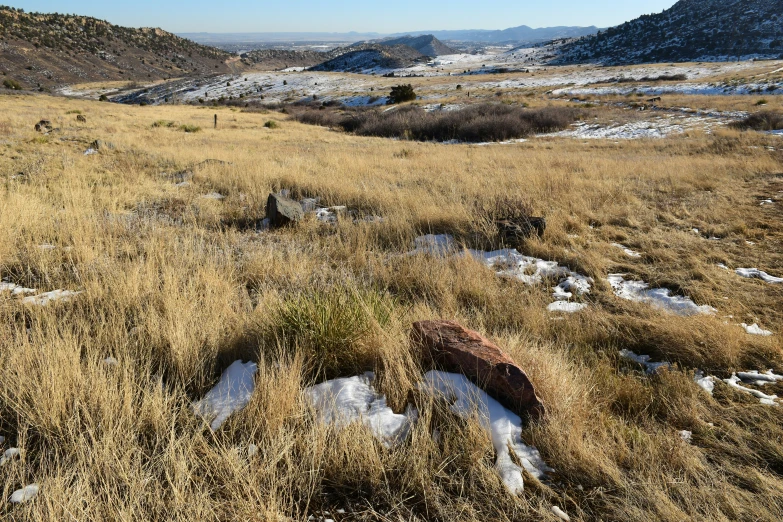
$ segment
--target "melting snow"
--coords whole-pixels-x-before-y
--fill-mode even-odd
[[[543,478],[546,473],[553,471],[542,459],[537,449],[526,445],[521,438],[522,430],[521,418],[503,406],[468,380],[467,376],[437,371],[430,371],[425,376],[421,389],[434,395],[444,397],[451,402],[451,411],[463,417],[470,417],[477,411],[482,426],[491,436],[496,455],[496,469],[507,488],[514,494],[520,494],[524,488],[522,470],[511,458],[512,450],[526,471],[538,478]]]
[[[569,302],[565,301],[556,301],[547,306],[547,310],[551,312],[575,313],[587,308],[587,305],[582,303]]]
[[[14,491],[10,499],[10,503],[20,503],[25,502],[32,499],[38,495],[40,489],[38,484],[30,484],[21,489]]]
[[[553,514],[565,522],[570,522],[570,517],[558,506],[552,506],[551,510],[552,510]]]
[[[258,366],[252,362],[244,363],[239,360],[231,364],[223,373],[218,384],[207,393],[204,398],[193,405],[193,412],[207,420],[212,420],[210,427],[213,431],[217,430],[231,414],[244,408],[249,402],[255,387],[254,377]]]
[[[678,315],[687,316],[702,314],[712,314],[717,311],[708,305],[698,306],[689,298],[677,296],[672,296],[670,290],[661,288],[655,289],[650,289],[648,284],[642,281],[626,281],[623,274],[612,274],[607,277],[617,296],[627,300],[646,303],[661,309]]]
[[[737,374],[733,374],[731,378],[727,379],[723,381],[730,386],[742,392],[750,394],[759,399],[762,404],[769,405],[777,405],[776,400],[779,398],[775,395],[767,395],[760,391],[744,387],[740,385],[741,379]]]
[[[475,259],[481,262],[501,276],[511,277],[530,285],[540,284],[545,280],[553,279],[559,281],[553,292],[554,299],[565,300],[573,297],[574,292],[579,295],[590,294],[592,279],[574,272],[554,261],[549,261],[522,255],[515,249],[505,249],[491,252],[471,250],[469,252]]]
[[[773,332],[759,328],[758,324],[748,325],[746,323],[742,323],[741,327],[742,326],[748,334],[754,335],[765,336],[772,336]]]
[[[339,378],[312,386],[304,390],[305,397],[317,414],[320,422],[342,428],[359,420],[372,431],[373,435],[387,447],[391,447],[405,440],[411,427],[417,417],[415,409],[409,406],[405,414],[395,414],[387,405],[385,396],[377,394],[371,386],[374,376],[373,372],[366,372],[365,374],[348,378]]]
[[[658,372],[662,368],[671,368],[671,364],[667,362],[656,362],[658,363],[651,362],[651,357],[647,355],[638,355],[633,352],[626,349],[620,351],[621,357],[631,360],[643,366],[648,374],[653,374]]]
[[[612,243],[612,246],[622,249],[627,256],[635,258],[640,258],[641,254],[621,244],[617,243]]]
[[[10,448],[6,450],[0,459],[0,466],[2,466],[16,458],[21,458],[21,451],[17,448]]]
[[[760,386],[783,381],[783,376],[775,374],[772,370],[762,373],[755,371],[741,372],[737,372],[737,376],[744,382]]]
[[[60,289],[33,296],[26,297],[21,301],[25,304],[29,304],[39,306],[46,306],[52,302],[60,301],[67,302],[82,293],[81,291],[73,291]]]
[[[714,390],[715,384],[715,378],[712,376],[705,376],[703,372],[700,370],[696,372],[694,380],[703,390],[712,395]]]
[[[13,295],[33,294],[37,291],[34,289],[21,287],[13,283],[5,282],[0,282],[0,292],[9,292]]]
[[[765,272],[755,268],[737,268],[736,273],[740,276],[746,278],[758,278],[768,283],[772,284],[776,284],[783,283],[783,278],[771,276]]]

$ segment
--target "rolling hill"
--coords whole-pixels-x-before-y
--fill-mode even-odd
[[[646,15],[616,27],[565,44],[560,50],[560,54],[554,63],[595,62],[612,65],[667,61],[680,62],[687,61],[730,60],[756,58],[775,58],[783,56],[783,0],[680,0],[673,7],[658,14]]]
[[[401,45],[405,45],[412,48],[426,56],[435,57],[445,55],[456,54],[457,51],[446,45],[430,33],[427,35],[413,36],[408,35],[398,38],[383,40],[376,43],[383,45],[390,46]]]
[[[0,5],[0,69],[4,79],[18,83],[20,87],[45,89],[60,85],[95,81],[114,80],[144,81],[192,75],[202,75],[229,72],[227,62],[232,56],[221,50],[197,44],[157,28],[124,28],[94,18],[72,15],[29,13]]]

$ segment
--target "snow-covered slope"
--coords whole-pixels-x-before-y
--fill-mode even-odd
[[[563,46],[555,63],[597,62],[614,65],[646,62],[728,60],[740,58],[775,58],[783,56],[783,0],[680,0],[671,8],[658,14],[648,15],[596,34],[575,40]]]

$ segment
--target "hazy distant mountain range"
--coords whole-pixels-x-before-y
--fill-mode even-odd
[[[350,33],[301,32],[287,32],[273,33],[269,32],[249,33],[180,33],[179,36],[206,45],[214,45],[259,42],[353,42],[412,36],[432,35],[441,40],[489,43],[536,43],[555,39],[580,37],[597,33],[599,29],[595,27],[569,27],[531,28],[525,25],[503,30],[471,30],[419,31],[391,34],[348,32]]]

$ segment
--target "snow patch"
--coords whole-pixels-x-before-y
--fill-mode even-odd
[[[664,368],[671,369],[671,364],[667,362],[651,362],[651,357],[647,355],[638,355],[631,351],[626,349],[624,349],[619,352],[622,357],[643,366],[648,374],[656,374],[660,369]]]
[[[758,324],[748,325],[745,323],[740,324],[745,330],[748,334],[752,335],[765,336],[772,336],[774,333],[768,330],[765,330],[759,327]]]
[[[375,437],[387,448],[393,447],[406,439],[412,424],[417,420],[417,413],[410,404],[405,414],[395,414],[387,405],[385,396],[377,394],[371,386],[374,376],[373,372],[368,372],[359,376],[335,379],[304,389],[304,395],[322,423],[342,428],[359,421],[369,428]]]
[[[10,448],[4,452],[0,459],[0,467],[8,463],[17,458],[21,458],[21,452],[18,448]]]
[[[777,277],[772,276],[767,273],[756,268],[739,268],[734,271],[740,276],[746,278],[757,278],[771,284],[776,284],[783,283],[783,278]]]
[[[706,305],[698,306],[689,298],[678,296],[672,296],[670,290],[661,288],[655,289],[650,289],[648,283],[641,281],[627,281],[624,274],[609,274],[608,280],[617,296],[627,300],[645,303],[668,312],[684,316],[690,316],[700,314],[705,314],[709,315],[714,313],[718,310]]]
[[[583,303],[579,303],[563,301],[556,301],[547,306],[547,310],[551,312],[574,313],[578,312],[587,308],[587,305]]]
[[[618,248],[622,249],[627,256],[634,258],[640,258],[641,254],[621,244],[617,243],[612,243],[612,246]]]
[[[694,381],[698,384],[697,385],[709,394],[712,395],[714,390],[715,384],[715,377],[711,376],[705,376],[703,372],[700,370],[695,373]]]
[[[775,374],[771,369],[763,373],[753,370],[754,371],[740,372],[736,374],[743,382],[759,386],[764,386],[768,384],[775,383],[783,381],[783,376]]]
[[[34,498],[38,495],[40,489],[38,484],[30,484],[18,490],[14,491],[10,499],[10,503],[20,503],[25,502]]]
[[[33,296],[26,297],[21,301],[25,304],[40,306],[46,306],[52,302],[61,301],[66,302],[70,301],[75,297],[84,292],[78,291],[73,291],[60,289]]]
[[[522,423],[521,418],[506,408],[472,383],[466,376],[438,371],[429,371],[424,378],[424,383],[419,388],[437,397],[442,397],[451,402],[451,409],[455,414],[468,418],[477,412],[482,426],[491,437],[496,454],[496,469],[506,487],[512,494],[521,494],[524,488],[522,470],[512,459],[511,452],[514,453],[526,471],[537,478],[543,478],[545,474],[554,471],[544,462],[536,448],[526,445],[522,439]]]
[[[9,292],[14,296],[27,294],[31,294],[36,293],[37,290],[16,285],[16,284],[8,282],[0,282],[0,293],[5,292]]]
[[[217,430],[230,415],[242,409],[249,403],[255,387],[254,377],[257,370],[257,364],[252,362],[244,363],[238,359],[224,371],[217,385],[208,392],[205,397],[192,406],[194,413],[211,422],[210,426],[213,431]]]
[[[775,401],[779,398],[775,395],[767,395],[760,391],[744,387],[739,384],[742,380],[737,374],[733,374],[731,378],[727,379],[724,379],[724,382],[733,388],[744,393],[750,394],[759,399],[762,404],[776,406],[779,404]]]

